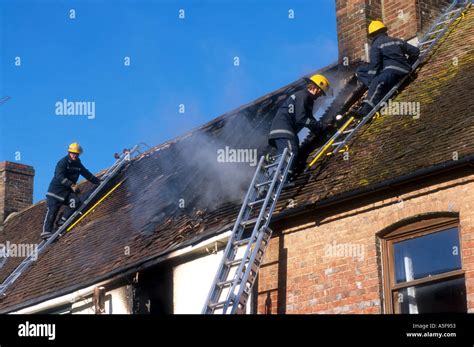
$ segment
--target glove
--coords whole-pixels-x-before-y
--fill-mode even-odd
[[[265,156],[265,160],[269,163],[272,163],[274,161],[274,157],[269,153],[268,152]]]
[[[340,128],[345,122],[343,115],[337,115],[335,118],[334,125],[336,128]]]
[[[343,116],[341,115],[337,115],[336,117],[332,118],[329,122],[325,124],[325,128],[326,132],[334,132],[338,130],[344,123]]]
[[[327,134],[331,134],[335,132],[336,130],[337,132],[337,128],[334,123],[329,123],[324,125],[324,132]]]
[[[73,184],[72,186],[71,184],[71,189],[73,192],[77,194],[78,193],[80,193],[80,191],[79,187],[75,184]]]

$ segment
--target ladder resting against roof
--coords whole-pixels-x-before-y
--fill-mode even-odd
[[[131,160],[132,155],[140,152],[139,145],[135,145],[132,149],[126,150],[120,155],[116,156],[116,160],[112,166],[101,176],[101,182],[81,205],[67,220],[64,224],[53,233],[51,237],[43,241],[38,245],[37,252],[25,258],[20,264],[3,282],[0,286],[0,299],[5,297],[5,292],[14,282],[36,259],[47,247],[57,239],[66,231],[70,230],[69,227],[75,225],[72,224],[77,217],[82,216],[86,209],[94,198],[103,192],[104,188],[120,171],[125,165],[125,164]]]
[[[316,152],[308,166],[311,167],[325,154],[329,155],[346,151],[348,142],[366,123],[370,121],[385,104],[400,88],[410,75],[409,74],[391,88],[383,98],[357,125],[354,117],[350,117],[322,147]],[[446,10],[436,19],[434,23],[420,41],[418,47],[420,50],[420,55],[416,61],[412,66],[412,71],[415,71],[426,59],[430,54],[435,46],[445,34],[453,22],[459,18],[471,3],[471,0],[454,0]]]
[[[245,313],[245,308],[272,234],[269,225],[273,212],[287,176],[294,155],[286,149],[282,155],[275,157],[274,163],[268,163],[264,157],[261,158],[235,223],[207,298],[202,311],[203,314],[226,314]],[[420,51],[420,56],[412,66],[412,71],[416,70],[419,66],[429,55],[433,48],[445,34],[450,26],[465,10],[471,1],[465,1],[455,0],[437,19],[419,43]],[[405,76],[400,82],[396,84],[374,108],[357,124],[353,128],[348,128],[356,119],[352,117],[318,150],[309,166],[311,166],[331,148],[331,154],[335,154],[341,151],[352,137],[374,116],[386,101],[390,99],[409,76]],[[257,218],[250,219],[251,210],[260,205]],[[254,225],[250,237],[244,237],[244,231],[249,225]],[[265,197],[261,197],[261,187],[267,187]],[[243,255],[239,255],[243,249]]]
[[[269,160],[262,156],[244,200],[231,234],[202,312],[204,314],[224,314],[245,313],[245,307],[272,234],[269,224],[275,207],[286,179],[293,160],[293,154],[286,148],[283,153]],[[245,229],[250,226],[254,226],[249,237],[245,237]]]

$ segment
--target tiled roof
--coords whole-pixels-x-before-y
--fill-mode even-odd
[[[4,312],[48,299],[97,282],[128,270],[183,246],[222,231],[235,219],[244,193],[254,169],[244,164],[217,163],[216,150],[226,148],[259,148],[259,155],[267,150],[267,134],[272,118],[282,101],[304,84],[302,79],[292,84],[225,115],[179,138],[154,148],[136,159],[117,177],[116,182],[123,181],[122,185],[69,233],[52,245],[10,288],[0,303],[0,310]],[[350,160],[345,161],[338,157],[332,157],[324,163],[324,171],[317,167],[299,176],[296,186],[283,192],[276,213],[290,214],[292,209],[287,204],[288,199],[293,199],[294,207],[316,203],[338,195],[399,177],[420,169],[451,161],[456,151],[459,159],[474,154],[474,124],[472,91],[474,87],[474,65],[473,38],[474,16],[472,10],[456,26],[443,41],[429,61],[419,70],[418,75],[399,95],[396,101],[421,102],[421,112],[419,120],[409,116],[385,116],[372,122],[350,144]],[[6,223],[0,242],[23,243],[38,242],[45,210],[43,201],[13,217]],[[4,279],[22,259],[9,258],[0,271],[0,280]],[[339,74],[346,78],[352,71],[331,66],[323,70],[328,74]],[[90,186],[85,182],[83,190]]]

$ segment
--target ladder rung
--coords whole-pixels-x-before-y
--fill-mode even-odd
[[[433,40],[428,40],[423,42],[419,44],[419,48],[420,47],[429,43],[431,43],[435,41],[435,39],[431,39]]]
[[[428,31],[427,35],[433,35],[443,31],[445,29],[440,29],[435,31],[429,32]]]
[[[251,207],[252,207],[259,204],[263,203],[265,200],[265,198],[261,199],[248,203],[248,206]],[[273,196],[271,196],[271,199],[273,199]]]
[[[251,240],[253,238],[245,238],[247,239],[243,239],[236,241],[234,241],[233,244],[235,246],[240,246],[246,244],[248,244]]]
[[[352,129],[350,129],[343,131],[343,134],[350,133],[354,131],[356,129],[354,128]]]
[[[232,285],[234,283],[234,279],[232,279],[230,280],[224,281],[217,283],[217,286],[221,287],[221,288]]]
[[[272,180],[268,180],[268,181],[263,182],[255,185],[256,188],[259,188],[263,186],[271,184]]]
[[[451,21],[451,17],[450,19],[443,21],[437,23],[436,26],[437,26],[447,23]]]
[[[271,164],[266,165],[265,164],[264,169],[272,168],[270,167],[278,166],[279,162],[280,161],[277,161]]]
[[[333,146],[337,146],[343,143],[344,142],[336,142],[331,145]]]
[[[219,309],[224,307],[226,303],[226,301],[221,302],[213,303],[209,304],[209,308],[214,309]]]
[[[447,12],[445,12],[442,16],[442,17],[446,17],[449,16],[454,13],[459,12],[463,9],[461,8],[460,8]]]
[[[241,222],[240,225],[244,227],[254,224],[256,222],[257,218],[253,218],[253,219]]]
[[[233,267],[242,263],[243,259],[244,258],[239,258],[241,259],[237,259],[230,261],[226,261],[225,265],[226,264],[229,267]]]

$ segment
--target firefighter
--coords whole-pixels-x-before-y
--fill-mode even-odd
[[[43,226],[41,237],[45,239],[51,236],[53,232],[53,226],[59,210],[62,204],[66,206],[63,216],[58,220],[57,225],[59,228],[69,218],[80,205],[81,201],[78,196],[79,190],[76,184],[80,175],[84,177],[92,183],[98,185],[101,181],[84,167],[79,158],[83,151],[81,146],[77,143],[71,143],[68,148],[68,154],[57,163],[55,170],[54,176],[50,184],[46,195],[47,201],[47,209]]]
[[[387,28],[382,21],[375,20],[370,23],[368,30],[369,39],[372,41],[370,52],[370,61],[368,65],[360,67],[356,73],[357,78],[368,88],[368,94],[361,106],[353,115],[357,118],[363,118],[379,103],[390,89],[405,76],[411,72],[411,66],[417,59],[420,53],[419,49],[403,40],[391,37],[387,35]]]
[[[310,77],[307,82],[306,88],[291,95],[282,105],[278,110],[274,118],[269,135],[269,144],[276,149],[277,155],[281,155],[286,147],[294,154],[293,165],[297,162],[297,158],[299,150],[299,139],[297,134],[304,127],[308,128],[315,136],[319,136],[325,131],[328,126],[315,119],[313,115],[313,106],[316,99],[322,96],[326,96],[330,89],[330,85],[328,80],[324,75],[317,74]],[[289,173],[290,181],[293,177],[293,173],[290,167]]]

